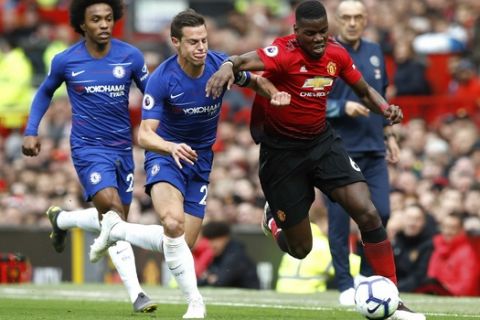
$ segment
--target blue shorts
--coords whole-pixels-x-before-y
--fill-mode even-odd
[[[153,185],[159,182],[167,182],[172,185],[180,191],[184,198],[184,211],[189,214],[203,219],[205,212],[207,195],[208,195],[209,176],[211,171],[213,159],[213,152],[210,150],[197,151],[198,159],[193,166],[182,162],[183,169],[180,169],[170,155],[166,156],[147,152],[145,164],[146,178],[146,191],[148,195]]]
[[[129,205],[132,201],[132,196],[134,180],[134,166],[133,157],[131,152],[114,152],[106,150],[90,149],[72,150],[72,160],[80,181],[84,189],[84,197],[86,201],[91,201],[96,193],[108,187],[113,187],[117,189],[123,205]]]

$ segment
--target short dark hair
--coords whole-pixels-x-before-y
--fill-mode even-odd
[[[124,6],[123,5],[123,0],[73,0],[70,6],[70,23],[75,31],[83,36],[84,32],[80,27],[85,21],[85,14],[86,8],[92,5],[100,3],[104,3],[108,5],[112,8],[113,13],[113,17],[115,22],[122,18]]]
[[[203,16],[199,14],[193,9],[187,9],[177,14],[173,19],[171,23],[171,36],[176,38],[181,39],[183,35],[182,30],[183,27],[195,27],[205,25],[205,20]]]
[[[202,235],[207,239],[213,239],[230,235],[230,228],[229,224],[223,221],[213,221],[206,223],[202,228]]]
[[[326,17],[327,14],[324,5],[320,2],[316,0],[308,0],[300,3],[295,11],[295,16],[297,22],[302,19],[313,20],[320,19]]]

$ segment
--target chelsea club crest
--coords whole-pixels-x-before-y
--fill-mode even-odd
[[[124,77],[126,72],[123,66],[115,66],[113,69],[113,74],[116,78],[120,79]]]

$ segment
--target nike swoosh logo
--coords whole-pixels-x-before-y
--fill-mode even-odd
[[[73,76],[71,77],[75,77],[85,72],[85,70],[83,70],[76,72],[72,71],[71,75]]]
[[[125,249],[119,250],[115,253],[120,254],[123,252],[127,250],[127,248],[123,248]]]
[[[184,94],[184,92],[180,93],[176,95],[172,95],[171,93],[170,98],[173,99],[174,99]]]

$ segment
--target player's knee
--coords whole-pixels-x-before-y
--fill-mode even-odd
[[[184,222],[179,219],[173,216],[168,216],[163,219],[162,220],[162,226],[163,224],[165,234],[171,237],[178,237],[184,234]]]
[[[299,259],[303,259],[311,252],[312,248],[312,242],[304,242],[300,243],[297,243],[289,246],[289,254],[295,258]]]
[[[377,210],[373,207],[366,209],[362,215],[361,214],[357,222],[359,227],[360,231],[364,231],[376,229],[382,225],[382,222]]]

